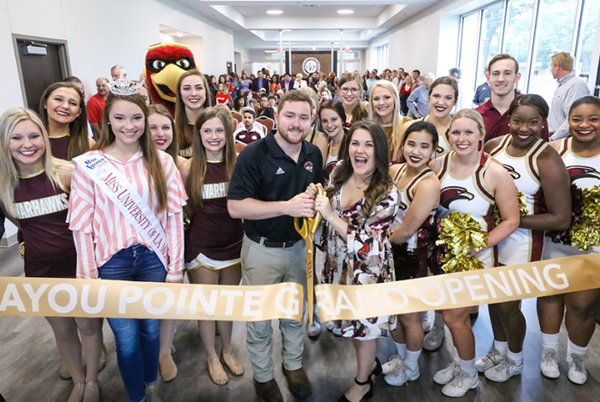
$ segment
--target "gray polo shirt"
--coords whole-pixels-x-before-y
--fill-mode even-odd
[[[568,137],[569,133],[568,116],[569,110],[574,101],[590,94],[587,84],[580,78],[575,75],[575,71],[558,80],[558,86],[555,91],[550,107],[548,123],[552,141]]]

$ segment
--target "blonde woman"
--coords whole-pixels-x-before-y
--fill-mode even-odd
[[[24,257],[25,277],[76,278],[77,255],[72,234],[66,222],[73,164],[51,156],[49,138],[42,122],[34,112],[21,108],[14,108],[5,112],[0,119],[0,166],[3,173],[0,177],[0,190],[1,206],[9,219],[19,226],[27,251]],[[99,401],[99,390],[97,376],[102,341],[100,319],[61,317],[45,317],[54,333],[59,354],[75,385],[67,402],[86,402]],[[44,209],[32,209],[30,205],[41,204],[44,200],[49,207]],[[84,373],[82,356],[88,364]]]
[[[380,80],[375,82],[371,88],[369,99],[369,108],[368,106],[369,119],[382,125],[387,136],[390,152],[390,157],[392,157],[393,151],[398,147],[399,141],[399,137],[403,122],[404,121],[400,114],[400,105],[398,93],[396,87],[392,82],[385,80]]]

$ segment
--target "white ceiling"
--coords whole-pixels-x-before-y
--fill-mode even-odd
[[[330,48],[333,41],[338,48],[340,44],[340,30],[343,30],[343,46],[353,49],[368,48],[371,42],[392,28],[434,4],[452,0],[411,0],[393,1],[348,0],[342,1],[320,0],[303,1],[293,0],[270,1],[266,0],[175,0],[199,12],[232,29],[237,43],[248,49],[274,49],[279,47],[279,30],[290,30],[283,33],[283,41],[286,49],[292,41],[292,47],[299,50],[309,47]],[[355,13],[348,15],[337,14],[338,9],[352,9]],[[266,10],[277,9],[284,12],[280,15],[267,15]]]
[[[354,11],[353,16],[370,17],[374,17],[380,14],[386,6],[381,4],[367,5],[353,5],[351,6],[337,5],[301,4],[290,5],[284,4],[268,6],[264,5],[249,5],[241,4],[233,7],[246,18],[268,18],[273,19],[284,18],[291,16],[298,18],[311,18],[315,17],[322,18],[336,18],[341,16],[337,11],[341,9],[349,9]],[[280,15],[267,15],[266,10],[279,10],[284,12]]]

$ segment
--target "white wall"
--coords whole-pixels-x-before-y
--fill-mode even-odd
[[[226,60],[233,61],[233,36],[232,31],[201,14],[171,0],[0,0],[0,49],[4,86],[0,94],[0,108],[4,110],[9,107],[23,105],[11,34],[19,34],[66,40],[68,44],[71,73],[81,78],[84,83],[88,97],[96,93],[94,82],[99,76],[108,76],[111,65],[120,64],[125,65],[129,78],[137,78],[142,71],[148,46],[160,42],[159,24],[166,25],[204,38],[204,61],[197,63],[205,68],[205,73],[218,75],[226,70]]]
[[[407,72],[418,68],[422,73],[433,72],[437,76],[441,74],[447,74],[448,69],[454,67],[456,62],[456,52],[458,44],[458,35],[460,15],[451,15],[456,8],[470,2],[469,0],[456,0],[437,3],[397,26],[389,34],[376,38],[371,44],[371,48],[389,39],[389,68],[396,68],[403,67]]]

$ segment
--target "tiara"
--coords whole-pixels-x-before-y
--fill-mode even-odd
[[[122,77],[112,82],[109,82],[108,84],[110,92],[115,95],[122,95],[126,96],[138,94],[139,90],[143,85],[145,81],[143,78],[141,81],[130,81]]]

